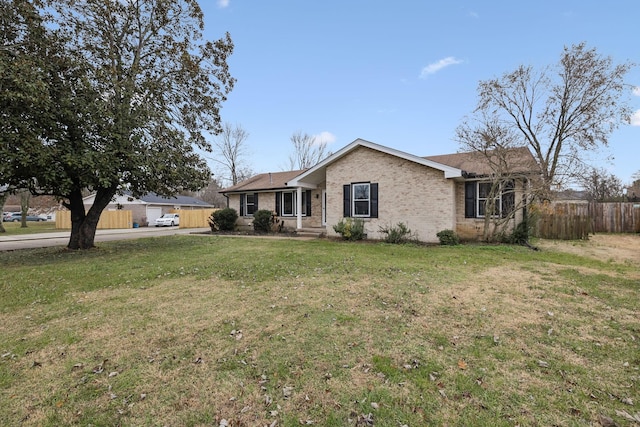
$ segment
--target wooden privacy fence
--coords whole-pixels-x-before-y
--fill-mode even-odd
[[[534,236],[543,238],[572,240],[573,239],[587,239],[589,233],[640,233],[640,203],[624,202],[597,202],[583,203],[556,202],[549,204],[532,206],[532,212],[536,214],[537,219],[533,232]]]
[[[113,211],[103,211],[97,225],[97,229],[115,229],[132,228],[133,224],[132,217],[132,212],[129,210],[117,210]],[[71,229],[71,224],[70,211],[61,210],[56,212],[56,229]]]
[[[540,238],[567,240],[578,240],[587,239],[591,229],[591,223],[589,219],[586,215],[563,215],[544,213],[537,217],[533,231],[533,235]]]
[[[212,213],[218,209],[195,209],[193,210],[175,210],[174,212],[180,214],[180,219],[179,228],[209,228],[209,219]]]

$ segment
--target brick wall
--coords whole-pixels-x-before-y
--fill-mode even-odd
[[[444,172],[364,147],[360,147],[327,166],[327,235],[336,235],[332,227],[340,221],[343,215],[343,185],[355,182],[366,182],[379,183],[379,218],[365,219],[365,228],[368,238],[379,239],[385,236],[379,232],[379,226],[394,226],[399,222],[405,223],[417,236],[422,242],[439,242],[436,233],[442,229],[455,229],[456,208],[454,180],[444,179]]]

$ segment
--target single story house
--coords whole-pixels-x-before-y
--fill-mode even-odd
[[[329,236],[337,235],[332,227],[346,217],[363,218],[368,239],[384,239],[380,228],[404,223],[424,242],[438,242],[437,232],[447,229],[454,230],[462,239],[473,240],[481,237],[484,229],[485,208],[495,173],[491,166],[491,157],[475,152],[426,157],[420,157],[364,140],[358,139],[307,170],[261,174],[221,191],[227,198],[229,206],[239,212],[239,226],[250,225],[253,213],[259,209],[271,210],[289,228],[300,230],[311,228],[323,230]],[[494,216],[505,216],[518,208],[511,220],[513,227],[522,220],[526,204],[515,201],[525,201],[531,180],[537,176],[538,170],[535,160],[527,148],[511,149],[505,158],[509,164],[509,179],[500,184],[504,188],[495,196]]]
[[[192,197],[179,195],[168,198],[160,196],[154,193],[149,193],[139,198],[135,198],[129,193],[126,192],[122,195],[116,195],[104,210],[128,210],[132,211],[132,218],[133,222],[145,226],[151,223],[164,214],[178,210],[209,209],[215,206],[199,199]],[[84,198],[85,209],[89,209],[93,204],[95,199],[95,195],[91,195]]]

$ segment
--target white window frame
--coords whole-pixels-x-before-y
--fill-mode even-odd
[[[368,218],[371,214],[371,184],[367,182],[368,183],[351,183],[351,216],[354,217]],[[367,189],[367,198],[356,198],[356,192],[355,188],[358,186],[365,186]],[[366,202],[367,208],[367,214],[356,214],[356,202]]]
[[[478,181],[476,191],[476,206],[477,218],[485,218],[486,214],[481,214],[480,212],[485,210],[486,201],[490,199],[488,196],[490,192],[493,185],[492,181]],[[498,195],[494,198],[495,202],[494,207],[497,211],[490,218],[500,218],[502,215],[502,184],[499,184]],[[489,188],[487,193],[487,197],[481,197],[481,190],[480,192],[481,185],[487,185]]]
[[[244,196],[245,200],[244,201],[244,207],[245,213],[244,211],[244,216],[252,217],[254,215],[255,211],[255,194],[253,193],[245,193]],[[252,200],[251,204],[249,204],[249,202],[248,197],[251,196]],[[251,208],[252,212],[250,214],[249,211],[249,206],[253,207]]]
[[[292,217],[297,215],[297,191],[293,191],[289,192],[282,192],[280,195],[280,211],[279,215],[285,217]],[[292,213],[285,213],[285,199],[286,195],[291,195],[292,207]],[[306,209],[306,191],[302,191],[302,216],[307,216]]]

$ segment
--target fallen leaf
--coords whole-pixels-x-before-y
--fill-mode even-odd
[[[458,367],[463,370],[467,369],[467,363],[463,360],[462,359],[458,361]]]
[[[616,415],[620,416],[628,420],[633,421],[637,423],[640,423],[640,412],[639,412],[634,415],[632,415],[625,411],[622,411],[616,410]]]
[[[631,398],[627,397],[621,399],[621,402],[631,406],[633,406],[633,400]]]
[[[617,425],[613,419],[604,415],[599,414],[599,420],[600,424],[604,427],[616,427]]]

